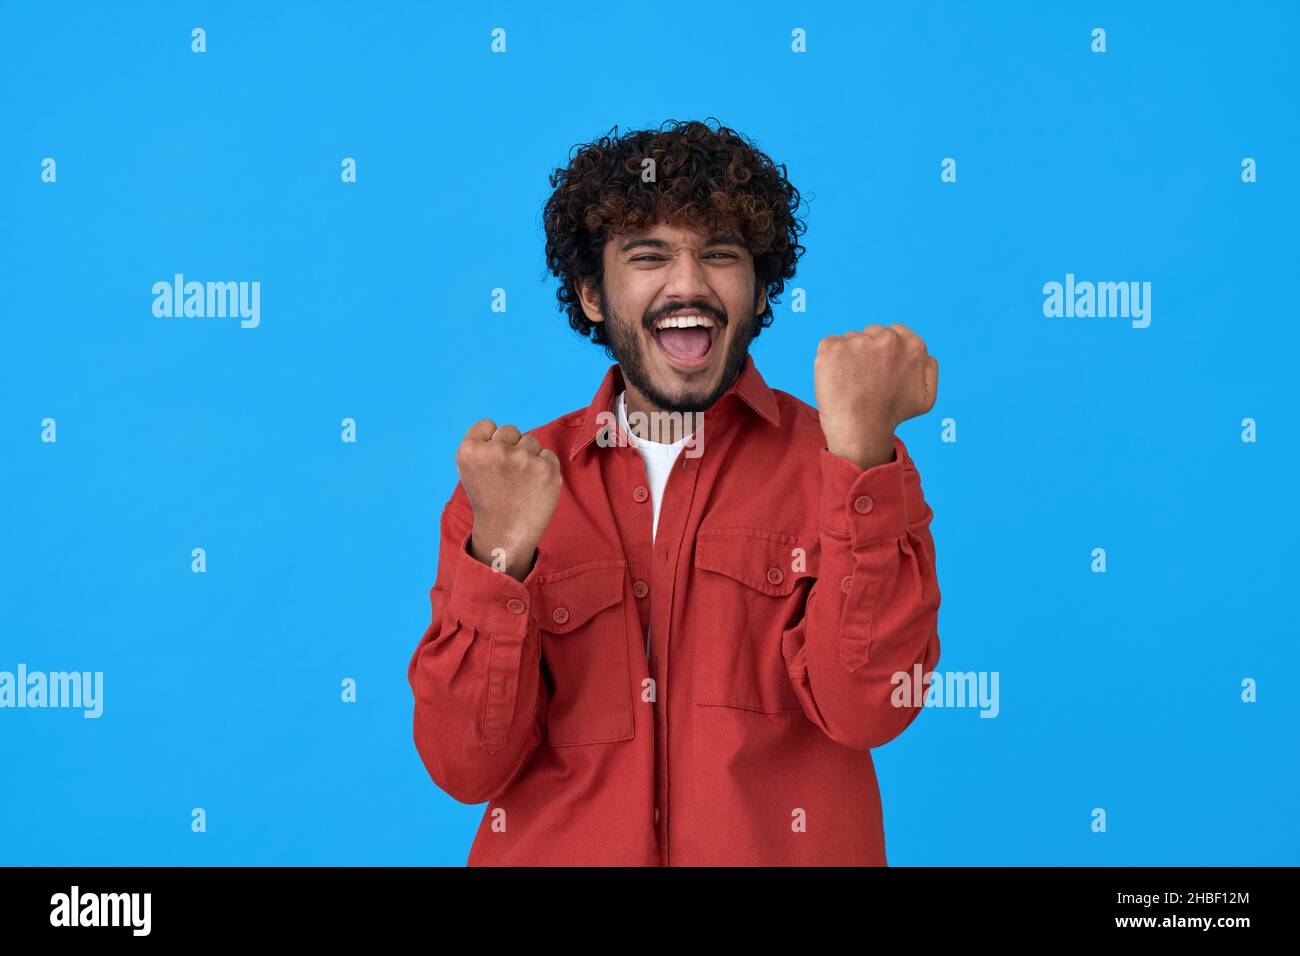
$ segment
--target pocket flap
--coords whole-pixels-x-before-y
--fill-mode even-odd
[[[753,589],[772,596],[790,595],[800,577],[815,577],[815,539],[802,539],[794,535],[760,529],[740,528],[701,529],[697,534],[695,558],[697,567],[728,576]]]
[[[619,602],[623,597],[626,561],[606,560],[585,563],[539,576],[530,587],[532,613],[541,628],[553,634],[567,633],[582,625],[598,612]]]

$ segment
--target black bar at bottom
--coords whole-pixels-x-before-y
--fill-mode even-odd
[[[149,938],[198,943],[287,940],[331,944],[408,937],[440,949],[489,944],[513,934],[558,942],[594,934],[591,941],[632,945],[667,945],[679,937],[657,935],[690,923],[734,945],[741,938],[793,931],[814,948],[823,934],[847,935],[871,950],[877,932],[920,933],[916,941],[950,938],[972,942],[1020,938],[1107,936],[1186,940],[1194,936],[1228,944],[1258,930],[1293,937],[1297,868],[678,868],[662,869],[572,868],[518,869],[314,867],[294,868],[53,868],[0,868],[0,924],[7,940],[35,935],[53,941],[73,933],[80,944]],[[631,937],[610,936],[621,925]]]

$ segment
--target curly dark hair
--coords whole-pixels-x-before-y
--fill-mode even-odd
[[[797,240],[807,229],[799,217],[800,194],[786,177],[786,166],[776,164],[747,138],[719,123],[715,130],[706,122],[669,120],[659,128],[618,134],[618,126],[595,142],[577,147],[566,168],[557,168],[549,178],[554,191],[543,208],[547,267],[561,282],[556,294],[561,311],[567,310],[571,328],[608,349],[603,323],[592,322],[583,312],[578,293],[580,281],[593,280],[599,289],[603,280],[603,250],[608,234],[643,228],[658,221],[711,233],[724,229],[739,234],[753,258],[757,294],[766,288],[767,304],[755,323],[754,336],[773,322],[772,309],[804,250]],[[655,181],[642,181],[645,159],[654,160]]]

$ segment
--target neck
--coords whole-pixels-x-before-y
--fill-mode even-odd
[[[666,444],[677,442],[694,432],[702,417],[699,413],[681,412],[671,412],[654,404],[630,383],[625,382],[625,409],[628,419],[628,428],[639,438]]]

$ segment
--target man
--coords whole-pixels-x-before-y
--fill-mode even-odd
[[[870,750],[900,735],[920,711],[923,694],[895,695],[896,674],[930,673],[939,659],[937,586],[929,506],[895,426],[934,407],[938,367],[920,338],[899,323],[822,339],[813,365],[818,410],[766,385],[748,353],[802,251],[798,193],[769,158],[726,127],[677,122],[590,143],[553,175],[545,215],[548,260],[571,325],[616,358],[589,406],[529,432],[485,419],[471,426],[455,456],[460,480],[443,512],[431,621],[410,662],[415,744],[434,782],[460,802],[489,802],[469,855],[469,865],[886,865],[882,811]]]

